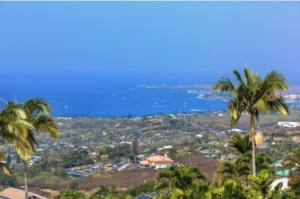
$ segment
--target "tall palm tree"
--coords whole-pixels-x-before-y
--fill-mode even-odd
[[[228,144],[229,146],[234,148],[238,150],[241,154],[244,154],[251,151],[252,149],[252,143],[249,135],[246,135],[244,136],[238,133],[235,133],[232,138],[231,140],[228,140]]]
[[[28,129],[33,129],[33,125],[27,120],[27,118],[26,114],[20,105],[16,104],[12,102],[9,102],[4,109],[0,111],[0,140],[5,143],[13,143],[17,152],[23,156],[24,156],[33,151],[29,150],[33,147],[28,143],[27,144]]]
[[[34,133],[45,133],[49,134],[52,138],[57,139],[59,135],[57,126],[51,114],[51,108],[48,102],[41,98],[35,98],[27,100],[24,104],[20,104],[15,101],[15,106],[19,106],[25,114],[26,120],[30,123],[32,128],[26,128],[27,131],[26,142],[30,147],[21,150],[23,153],[19,154],[24,163],[25,190],[25,198],[28,198],[27,172],[27,163],[28,157],[34,153],[35,149],[35,145],[38,145],[34,137]]]
[[[18,105],[14,103],[9,102],[4,109],[0,110],[0,141],[6,144],[9,143],[13,143],[15,147],[16,151],[24,156],[28,155],[31,151],[31,146],[27,143],[26,139],[28,134],[28,129],[32,129],[34,127],[27,121],[27,117],[25,113],[22,108]],[[0,169],[3,173],[8,174],[10,174],[10,171],[6,164],[4,163],[5,157],[3,153],[0,153]]]
[[[225,78],[223,77],[216,82],[213,88],[216,92],[227,92],[232,93],[233,97],[230,101],[228,106],[228,110],[231,115],[231,128],[235,126],[239,120],[243,112],[246,111],[250,116],[250,129],[252,137],[252,148],[253,170],[253,175],[256,176],[255,157],[255,118],[258,122],[260,112],[263,112],[268,115],[271,111],[278,112],[284,115],[288,115],[289,111],[287,106],[284,102],[284,98],[279,94],[279,92],[288,90],[288,84],[284,76],[280,73],[276,71],[272,71],[263,79],[258,75],[254,73],[247,67],[244,70],[244,75],[245,79],[243,80],[239,72],[235,70],[233,72],[237,78],[239,84],[236,88],[229,78]]]

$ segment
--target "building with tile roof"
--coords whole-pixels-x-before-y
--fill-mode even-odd
[[[140,165],[142,166],[149,167],[155,167],[157,169],[164,168],[170,166],[174,163],[174,161],[166,156],[154,155],[149,157],[145,160],[144,161],[140,161]]]

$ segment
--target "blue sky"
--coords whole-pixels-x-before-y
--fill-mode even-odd
[[[83,83],[90,84],[101,84],[110,83],[119,84],[134,83],[197,84],[212,84],[220,76],[232,77],[232,69],[242,70],[246,61],[251,70],[263,75],[272,70],[278,70],[286,76],[291,84],[300,84],[300,2],[0,2],[0,63],[2,82],[0,89],[14,88],[20,86],[42,87],[46,85],[57,85],[66,83],[70,86],[75,86]]]

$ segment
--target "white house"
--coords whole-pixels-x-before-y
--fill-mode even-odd
[[[148,157],[145,161],[140,161],[140,165],[142,166],[149,167],[155,167],[156,169],[165,168],[172,165],[174,162],[173,160],[169,158],[165,155],[166,156],[154,155],[156,156],[152,156]]]
[[[286,127],[293,128],[300,126],[300,122],[278,122],[278,125],[282,127]]]

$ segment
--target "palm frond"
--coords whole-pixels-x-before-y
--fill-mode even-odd
[[[278,112],[282,114],[283,115],[288,115],[289,113],[289,109],[285,102],[284,101],[284,100],[282,96],[279,96],[272,100],[268,101],[268,106],[270,110],[271,111]]]
[[[241,77],[240,73],[236,70],[233,71],[233,72],[236,76],[238,81],[241,85],[245,85],[245,84]]]
[[[216,92],[228,92],[233,93],[237,90],[236,89],[232,83],[228,78],[222,77],[221,78],[217,80],[213,87],[213,90]]]
[[[47,115],[51,114],[51,107],[49,103],[45,100],[41,98],[34,98],[27,100],[24,104],[24,109],[28,115],[31,115],[35,113],[33,112],[42,113]]]
[[[51,116],[47,115],[42,115],[40,114],[33,118],[33,126],[34,126],[36,131],[39,132],[44,132],[50,135],[55,139],[57,139],[59,135],[58,128],[54,120]]]

